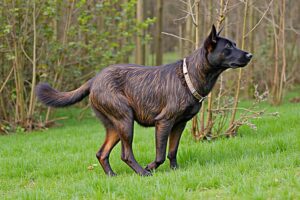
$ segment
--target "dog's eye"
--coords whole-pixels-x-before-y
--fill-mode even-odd
[[[225,48],[230,49],[232,48],[232,45],[229,43],[227,43],[225,47]]]

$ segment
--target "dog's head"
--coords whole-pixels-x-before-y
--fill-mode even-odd
[[[216,32],[216,28],[213,24],[211,31],[209,35],[206,39],[204,43],[204,47],[207,51],[207,60],[211,66],[215,67],[228,68],[234,68],[243,67],[247,65],[251,59],[252,58],[252,54],[244,51],[236,47],[236,43],[228,39],[219,36],[219,33]]]

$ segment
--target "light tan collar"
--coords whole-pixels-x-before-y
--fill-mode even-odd
[[[195,98],[199,100],[200,103],[205,100],[206,96],[202,97],[196,90],[193,85],[189,76],[186,63],[186,58],[184,58],[183,61],[183,72],[185,80],[190,91]]]

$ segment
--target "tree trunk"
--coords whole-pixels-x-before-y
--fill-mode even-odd
[[[208,96],[208,105],[207,116],[207,120],[206,127],[212,127],[213,122],[212,117],[212,104],[213,100],[212,93],[211,91]],[[218,15],[217,30],[221,29],[220,28],[220,26],[223,21],[225,17],[223,12],[224,8],[224,0],[220,0],[219,17]],[[209,134],[211,134],[211,130],[209,130],[205,131]],[[218,106],[219,108],[220,95],[218,98]],[[222,84],[222,74],[221,76],[221,82]],[[220,90],[219,94],[221,94],[222,90]],[[220,87],[220,89],[222,89],[222,85]]]
[[[238,103],[239,100],[240,88],[242,76],[242,68],[239,68],[239,73],[237,83],[237,87],[234,101],[234,105],[232,115],[230,121],[229,127],[233,127],[234,126],[234,122],[235,120]],[[248,4],[248,0],[246,0],[244,10],[243,26],[242,37],[242,42],[241,49],[244,49],[245,47],[245,37],[244,37],[246,33],[246,24],[247,20]],[[232,136],[235,134],[237,130],[234,128],[229,128],[230,131],[226,133],[228,136]]]
[[[282,60],[282,69],[281,74],[280,85],[278,95],[278,104],[280,104],[282,102],[283,92],[286,80],[286,58],[285,41],[285,0],[281,0],[281,36],[281,42]]]
[[[64,11],[63,9],[62,13],[66,12],[66,18],[63,18],[64,24],[64,25],[62,30],[59,22],[61,21],[58,21],[58,31],[57,40],[61,42],[63,46],[68,42],[68,32],[71,24],[73,11],[75,4],[75,0],[70,0],[70,4],[69,8],[67,7]],[[58,70],[55,72],[53,84],[55,88],[60,88],[64,73],[64,68],[62,67],[65,59],[65,55],[63,54],[61,54],[57,60],[57,66]],[[51,107],[48,107],[45,119],[45,123],[47,123],[50,117],[51,111]],[[56,8],[59,9],[59,6]],[[59,3],[59,2],[60,1],[56,2]],[[61,37],[62,35],[62,39]]]
[[[200,40],[200,4],[199,0],[197,2],[196,0],[194,11],[195,9],[195,17],[196,21],[195,30],[195,49],[197,49],[199,48]],[[201,132],[199,131],[198,120],[198,115],[195,115],[192,120],[192,133],[195,139],[197,139],[197,140],[202,138]],[[204,106],[202,105],[203,106],[202,109],[204,109]]]
[[[253,60],[248,67],[247,83],[246,87],[246,91],[248,98],[253,98],[254,90],[254,84],[253,86],[254,78],[254,65]],[[253,27],[254,25],[254,14],[253,10],[254,10],[252,6],[250,6],[249,9],[249,28]],[[251,31],[249,34],[248,44],[249,50],[250,52],[254,52],[254,47],[253,34]],[[249,0],[249,4],[251,4],[253,0]]]
[[[184,44],[183,40],[180,39],[179,42],[179,51],[180,57],[184,57],[185,56],[184,53]],[[179,28],[179,37],[184,38],[183,31],[183,25],[184,24],[180,23]]]
[[[142,31],[141,35],[137,36],[136,39],[136,63],[142,65],[146,64],[145,63],[145,46],[142,41],[143,41],[144,33],[144,31]],[[137,3],[137,12],[136,10],[137,16],[137,22],[139,23],[143,22],[144,18],[144,4],[143,0],[138,0]]]
[[[163,61],[163,57],[162,40],[162,34],[163,18],[163,0],[156,0],[156,7],[157,5],[156,12],[157,21],[156,26],[156,37],[155,41],[156,47],[156,65],[161,65]]]
[[[274,39],[274,74],[273,79],[272,96],[272,103],[275,104],[277,103],[277,98],[279,78],[279,63],[278,65],[279,58],[279,54],[278,37],[277,30],[275,25],[276,23],[274,13],[271,13],[272,19],[272,23]]]
[[[29,106],[29,108],[27,116],[27,123],[26,125],[29,130],[32,130],[33,127],[32,126],[33,121],[32,116],[34,111],[35,101],[35,95],[36,77],[36,52],[37,38],[36,19],[36,5],[34,0],[33,2],[33,12],[32,16],[33,22],[33,44],[32,69],[32,75],[31,90]]]

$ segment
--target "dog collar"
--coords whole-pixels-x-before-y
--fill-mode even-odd
[[[199,94],[194,87],[189,76],[186,63],[186,58],[184,58],[183,61],[183,72],[185,80],[190,91],[195,98],[199,100],[200,103],[204,101],[206,97],[205,95],[204,97]]]

